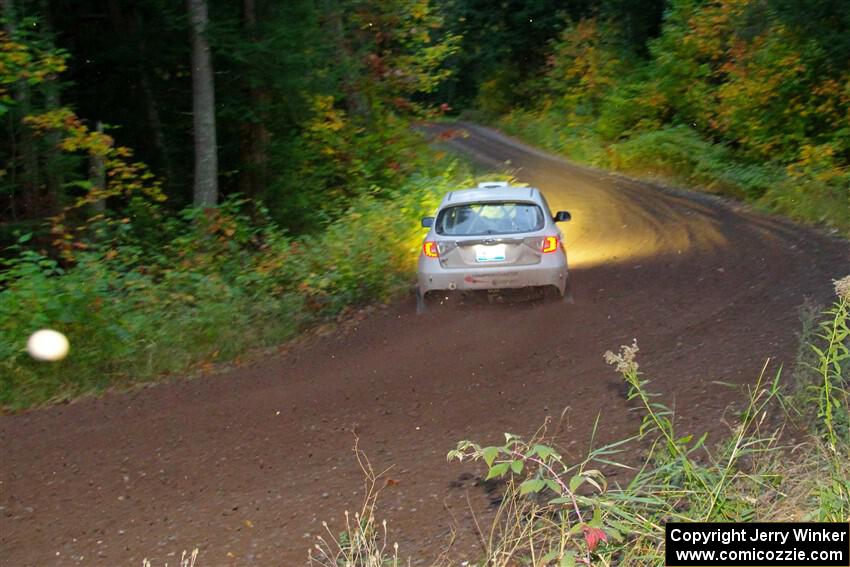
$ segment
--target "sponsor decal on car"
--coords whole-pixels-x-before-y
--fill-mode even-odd
[[[502,272],[504,273],[492,274],[488,274],[485,276],[480,276],[468,275],[464,277],[464,281],[468,284],[479,285],[500,286],[511,285],[517,281],[519,274],[518,272]]]

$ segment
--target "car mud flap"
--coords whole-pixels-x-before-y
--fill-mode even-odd
[[[417,288],[415,292],[416,302],[416,314],[422,314],[426,309],[425,297],[421,290]]]
[[[569,304],[573,304],[575,303],[572,289],[571,280],[568,276],[565,281],[565,286],[563,296],[563,301]]]

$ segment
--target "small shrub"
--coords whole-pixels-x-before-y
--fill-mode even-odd
[[[500,118],[497,125],[508,133],[515,135],[543,148],[566,156],[570,159],[598,167],[609,167],[609,163],[604,143],[600,136],[586,125],[568,125],[558,112],[553,109],[537,111],[514,110]]]
[[[797,161],[786,168],[786,176],[766,190],[760,201],[772,209],[800,220],[816,221],[839,228],[843,228],[850,232],[850,168],[841,165],[835,157],[836,150],[831,144],[826,144],[819,146],[804,146]]]
[[[360,450],[355,439],[354,453],[364,476],[364,500],[361,508],[352,518],[348,511],[344,511],[345,529],[336,535],[332,532],[327,522],[321,522],[328,536],[319,535],[315,544],[308,554],[308,562],[310,566],[331,567],[399,567],[398,543],[388,544],[387,523],[385,519],[379,523],[376,518],[377,504],[380,494],[387,481],[385,477],[389,469],[376,474],[364,452]]]

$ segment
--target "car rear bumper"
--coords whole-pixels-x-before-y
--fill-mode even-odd
[[[418,289],[423,295],[430,291],[441,290],[474,290],[507,289],[541,286],[556,286],[563,295],[566,285],[568,270],[565,256],[558,254],[550,257],[544,257],[540,264],[531,265],[477,268],[443,268],[437,259],[420,257],[418,275]]]

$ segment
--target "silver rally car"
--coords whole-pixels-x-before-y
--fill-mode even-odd
[[[562,241],[562,233],[556,223],[571,220],[568,211],[559,211],[553,216],[542,193],[536,188],[511,186],[506,182],[484,182],[476,188],[450,192],[443,199],[434,217],[423,217],[421,226],[429,228],[423,244],[418,264],[417,311],[421,312],[425,306],[425,296],[432,291],[455,290],[491,290],[534,287],[550,287],[563,297],[569,297],[569,279],[566,253]]]

